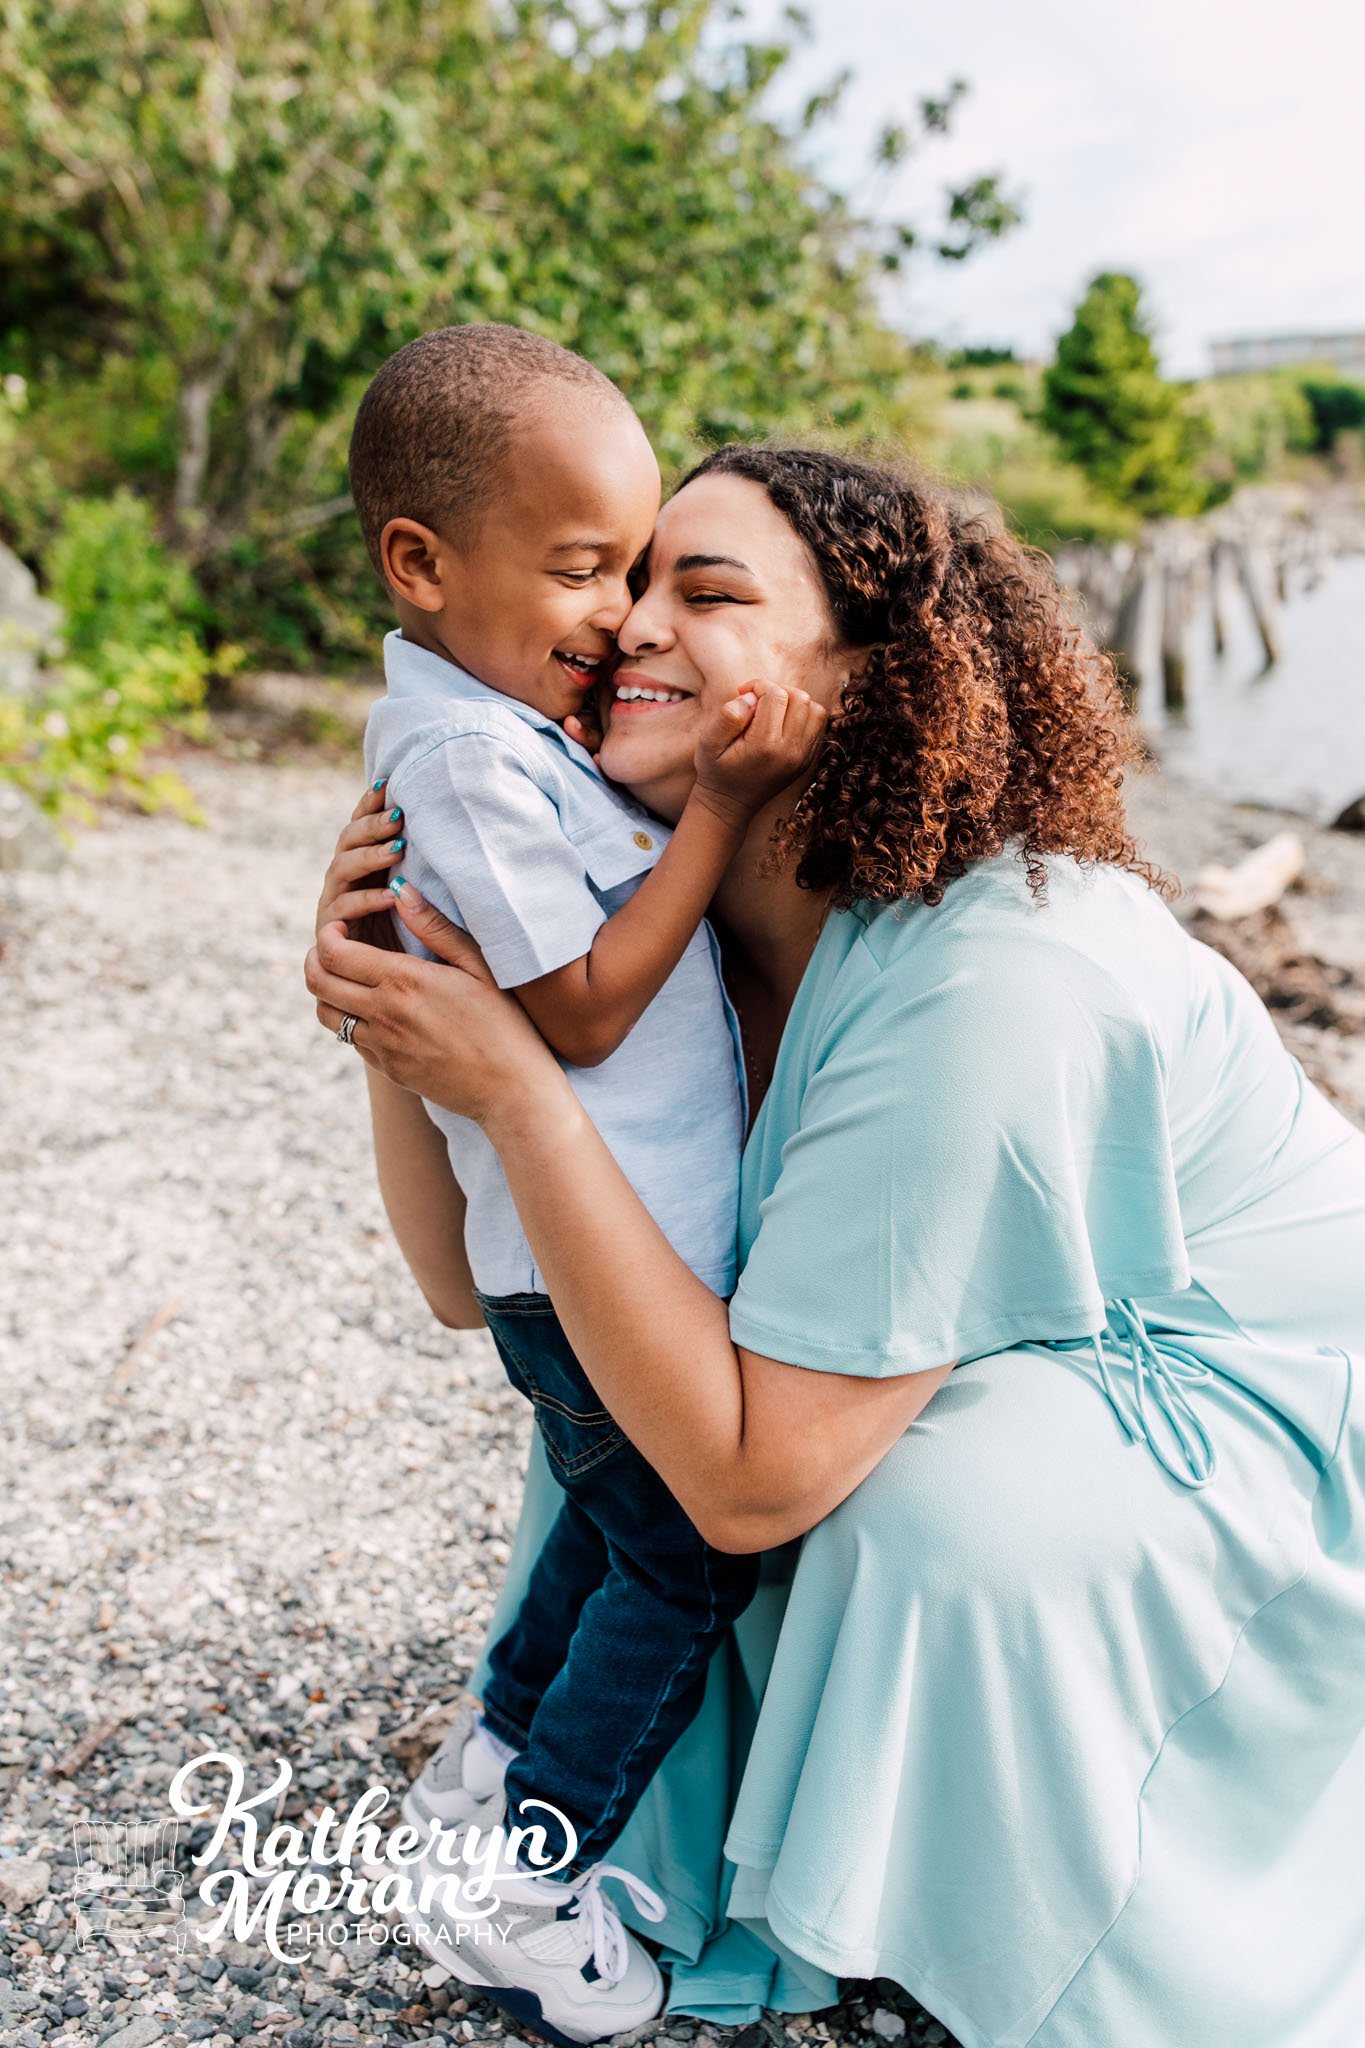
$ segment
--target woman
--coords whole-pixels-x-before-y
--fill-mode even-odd
[[[1365,1506],[1361,1499],[1365,1142],[1307,1084],[1244,982],[1169,917],[1125,829],[1118,786],[1125,755],[1107,668],[1075,632],[1042,565],[933,494],[834,456],[728,448],[695,471],[660,517],[645,590],[621,632],[622,680],[661,684],[683,701],[610,714],[602,766],[667,818],[686,794],[697,700],[755,673],[797,675],[836,712],[813,780],[760,819],[715,902],[757,1113],[743,1164],[739,1288],[728,1312],[672,1256],[519,1009],[493,988],[472,946],[408,902],[403,918],[461,971],[390,957],[325,930],[307,971],[324,1025],[350,1014],[375,1082],[382,1172],[409,1087],[481,1122],[505,1166],[539,1267],[600,1398],[715,1544],[767,1553],[768,1589],[713,1666],[705,1710],[657,1776],[613,1855],[669,1897],[675,2007],[723,2019],[832,2001],[836,1975],[894,1977],[972,2048],[1348,2048],[1365,2003]],[[409,1258],[438,1311],[470,1321],[450,1194]],[[504,1602],[519,1592],[545,1510],[536,1465]],[[786,866],[762,861],[776,819]]]

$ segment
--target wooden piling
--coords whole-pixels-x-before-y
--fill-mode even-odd
[[[1239,540],[1235,548],[1235,560],[1239,578],[1250,605],[1261,640],[1267,669],[1280,659],[1280,640],[1274,602],[1265,573],[1262,557],[1248,540]]]
[[[1162,594],[1161,665],[1164,707],[1168,713],[1179,716],[1187,710],[1187,635],[1189,571],[1170,562],[1164,570]]]
[[[1125,706],[1131,712],[1136,709],[1141,682],[1138,653],[1149,569],[1146,557],[1135,549],[1125,572],[1123,583],[1115,604],[1113,623],[1107,637],[1108,648],[1115,662]]]
[[[1225,580],[1226,562],[1226,543],[1216,538],[1210,548],[1209,567],[1209,590],[1214,654],[1221,659],[1226,650]]]

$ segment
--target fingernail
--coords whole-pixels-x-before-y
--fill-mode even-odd
[[[390,812],[390,822],[397,822],[401,819],[403,814],[401,808],[396,808]]]
[[[402,890],[405,885],[405,878],[400,874],[392,877],[389,886],[392,891],[396,896],[401,895]]]
[[[372,790],[375,794],[384,787],[385,778],[381,778],[372,784]]]
[[[405,838],[399,837],[392,842],[388,850],[391,854],[396,855],[400,853],[405,848],[406,842]]]

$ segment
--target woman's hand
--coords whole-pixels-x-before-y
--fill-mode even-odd
[[[389,952],[402,951],[390,914],[394,906],[387,875],[400,862],[405,845],[401,813],[395,813],[388,804],[383,782],[364,793],[339,837],[325,877],[315,917],[315,936],[339,920],[351,927],[352,937]]]
[[[305,977],[321,1023],[335,1034],[347,1014],[359,1019],[352,1042],[368,1062],[395,1083],[452,1112],[484,1125],[534,1106],[556,1089],[569,1090],[561,1068],[516,999],[498,989],[475,942],[405,884],[391,899],[404,923],[439,959],[435,962],[382,951],[349,938],[344,921],[325,923],[306,961]]]

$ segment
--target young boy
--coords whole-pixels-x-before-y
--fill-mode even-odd
[[[362,400],[350,449],[351,485],[368,546],[395,602],[401,630],[385,640],[387,695],[374,707],[365,740],[369,776],[386,786],[409,880],[478,941],[497,984],[516,991],[647,1207],[682,1257],[720,1295],[731,1293],[742,1108],[735,1035],[704,910],[754,814],[813,758],[824,715],[803,693],[754,684],[702,723],[696,787],[672,833],[607,783],[565,723],[583,715],[632,601],[627,578],[648,545],[659,502],[659,470],[637,418],[615,386],[579,357],[515,328],[464,327],[427,335],[386,362]],[[658,1970],[597,1889],[598,1865],[667,1751],[698,1710],[711,1652],[754,1593],[758,1560],[713,1551],[601,1406],[548,1301],[495,1154],[476,1126],[428,1104],[467,1200],[466,1247],[479,1303],[512,1383],[534,1402],[545,1450],[565,1497],[514,1624],[493,1648],[480,1719],[468,1708],[403,1802],[410,1823],[456,1825],[496,1815],[543,1826],[555,1861],[568,1842],[547,1808],[571,1822],[578,1848],[557,1879],[514,1880],[519,1923],[500,1944],[460,1947],[456,1921],[435,1905],[412,1924],[434,1955],[543,2032],[581,2043],[640,2024],[663,2003]]]

